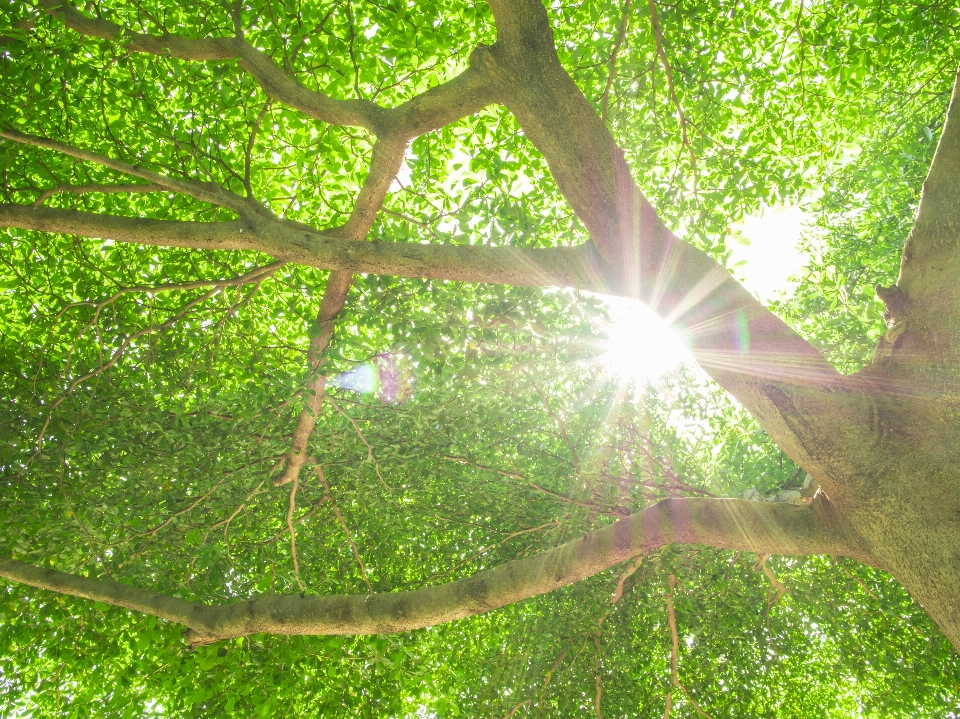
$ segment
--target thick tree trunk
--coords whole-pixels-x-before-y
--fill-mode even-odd
[[[960,651],[960,77],[958,73],[946,121],[930,171],[925,181],[915,224],[905,244],[898,283],[890,288],[878,287],[878,295],[886,302],[888,331],[881,340],[872,364],[859,374],[867,393],[872,440],[866,444],[850,443],[846,451],[852,466],[860,468],[845,479],[857,498],[843,511],[872,553],[922,605],[954,645]]]

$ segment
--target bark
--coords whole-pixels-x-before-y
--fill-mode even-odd
[[[699,544],[721,549],[780,554],[827,554],[869,560],[859,547],[847,537],[828,503],[820,501],[811,508],[742,500],[694,498],[665,500],[604,528],[537,555],[507,563],[448,584],[410,591],[348,596],[271,595],[223,606],[206,606],[112,582],[91,579],[36,567],[11,559],[0,561],[0,577],[33,586],[147,613],[187,626],[189,643],[196,645],[261,632],[281,634],[374,634],[412,630],[480,614],[577,582],[632,558],[673,543]]]

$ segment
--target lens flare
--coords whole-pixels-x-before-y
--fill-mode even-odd
[[[412,389],[411,374],[406,357],[396,352],[377,356],[349,371],[339,374],[328,379],[328,386],[364,394],[375,394],[380,401],[386,404],[395,404],[401,402],[408,397]]]

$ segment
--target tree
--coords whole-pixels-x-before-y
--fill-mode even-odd
[[[960,649],[960,521],[956,376],[960,333],[955,225],[960,201],[953,179],[960,159],[960,119],[949,109],[894,285],[877,287],[886,322],[870,364],[843,375],[810,340],[744,290],[724,266],[723,229],[759,201],[797,196],[844,166],[843,144],[876,131],[850,102],[905,97],[905,123],[930,115],[925,87],[958,63],[949,35],[959,20],[950,8],[879,10],[869,37],[859,8],[835,18],[836,8],[677,8],[672,20],[707,28],[683,51],[664,34],[658,4],[544,9],[538,0],[490,0],[487,6],[282,8],[140,6],[83,13],[58,0],[42,0],[43,16],[17,18],[5,40],[4,181],[5,273],[11,280],[3,351],[7,389],[3,578],[182,624],[193,648],[264,632],[281,635],[374,635],[418,629],[489,612],[617,568],[614,601],[593,617],[597,688],[589,708],[602,714],[601,628],[645,555],[675,544],[752,553],[779,597],[786,589],[765,561],[769,555],[846,557],[891,576],[918,602],[955,649]],[[580,416],[576,430],[552,407],[563,394],[590,384],[566,375],[565,388],[543,388],[537,374],[562,373],[577,347],[550,345],[551,338],[586,330],[591,300],[545,287],[612,294],[641,300],[682,334],[699,366],[740,404],[787,460],[770,484],[782,489],[807,474],[819,489],[800,505],[717,496],[679,475],[652,438],[667,431],[652,406],[617,425],[625,440],[587,460],[573,435],[601,432],[600,410]],[[503,541],[540,532],[543,546],[463,576],[456,565],[429,569],[428,555],[452,541],[456,560],[470,564],[491,547],[467,544],[471,535],[433,528],[418,550],[381,547],[373,570],[341,506],[365,504],[367,544],[395,544],[406,504],[450,505],[454,480],[469,476],[478,502],[461,520],[515,519]],[[709,710],[680,679],[676,573],[666,571],[666,616],[671,645],[666,709]],[[329,548],[334,526],[355,562],[346,576],[308,577],[304,537]],[[380,376],[380,402],[356,402],[345,388],[365,377],[336,372],[365,357]],[[403,404],[411,358],[387,351],[388,342],[418,348],[415,371],[430,372],[438,386]],[[691,243],[670,232],[640,189],[649,184],[686,224]],[[743,48],[733,28],[758,36],[758,57],[736,62],[740,80],[710,74]],[[648,74],[650,92],[666,94],[670,118],[633,119]],[[771,103],[795,76],[793,120],[808,112],[810,125],[788,129]],[[561,649],[538,695],[522,695],[505,712],[533,711],[573,647]],[[537,436],[518,464],[502,446],[522,431]],[[294,330],[319,285],[324,291],[306,337]],[[930,32],[925,52],[882,38]],[[529,362],[503,366],[500,331]],[[870,44],[896,57],[883,72],[870,65]],[[641,68],[635,45],[642,21],[652,64]],[[551,488],[527,479],[534,469],[564,478]],[[547,497],[574,513],[563,520],[541,505]],[[654,171],[669,155],[683,182]],[[476,329],[446,323],[476,311]],[[539,496],[517,508],[517,484]],[[357,477],[352,495],[338,496],[350,471]],[[330,525],[311,529],[308,520],[323,511]],[[780,307],[793,320],[811,304]],[[796,39],[777,39],[786,18]]]

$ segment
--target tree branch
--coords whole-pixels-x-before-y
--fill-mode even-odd
[[[602,274],[604,270],[592,245],[538,249],[500,247],[435,245],[392,242],[358,242],[278,221],[257,218],[256,227],[241,220],[226,222],[185,222],[112,216],[71,210],[0,203],[0,226],[105,239],[146,245],[214,250],[251,250],[266,253],[280,260],[326,269],[407,277],[536,287],[543,286],[571,287],[600,292],[608,288]]]
[[[258,209],[263,213],[263,208],[257,208],[250,202],[216,185],[194,181],[179,180],[118,160],[57,141],[25,134],[15,130],[5,129],[0,131],[0,137],[19,143],[56,151],[83,161],[91,162],[116,171],[146,180],[159,188],[184,194],[199,200],[230,209],[242,216]]]
[[[370,101],[361,99],[339,100],[309,89],[290,77],[265,53],[257,49],[240,36],[225,38],[188,39],[167,33],[161,36],[132,33],[112,22],[88,17],[66,4],[65,0],[41,0],[41,4],[49,14],[58,16],[66,26],[85,36],[114,40],[128,37],[131,51],[171,57],[191,61],[237,60],[240,66],[254,78],[268,96],[315,119],[337,125],[362,127],[381,137],[388,135],[400,135],[407,141],[474,113],[494,101],[492,85],[488,76],[472,65],[457,78],[433,88],[391,109],[385,109]]]
[[[401,592],[350,596],[275,595],[258,597],[233,605],[205,606],[120,584],[76,576],[37,567],[11,559],[0,560],[0,576],[16,582],[148,613],[189,627],[188,640],[194,645],[261,632],[291,635],[314,634],[374,634],[407,631],[484,613],[573,583],[671,543],[700,544],[720,549],[782,554],[823,554],[849,556],[868,561],[858,546],[846,538],[828,503],[821,502],[808,509],[740,499],[667,499],[625,519],[533,557],[513,561],[467,578],[439,586]]]
[[[952,386],[960,359],[960,248],[957,229],[960,224],[960,74],[958,72],[943,129],[932,164],[924,182],[916,220],[904,246],[899,278],[892,288],[877,287],[877,295],[888,305],[885,317],[889,329],[880,343],[875,361],[892,360],[893,364],[912,372],[920,371],[925,375],[924,383],[931,386],[939,380]],[[932,370],[938,365],[946,376],[937,377]]]

